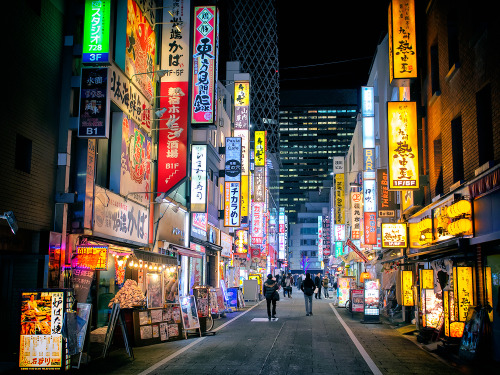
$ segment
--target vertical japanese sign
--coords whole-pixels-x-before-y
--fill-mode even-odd
[[[323,261],[323,225],[322,227],[323,220],[322,216],[318,216],[318,235],[317,239],[318,245],[318,261]]]
[[[388,174],[386,169],[377,169],[377,193],[378,217],[395,217],[395,213],[397,208],[397,205],[395,197],[395,191],[388,191]]]
[[[150,103],[155,94],[155,84],[156,80],[154,75],[156,58],[156,35],[148,19],[134,0],[128,0],[127,10],[127,14],[125,62],[125,73],[139,89]]]
[[[85,192],[85,200],[84,215],[83,224],[85,229],[91,229],[92,227],[93,208],[94,194],[94,179],[95,175],[96,155],[96,141],[93,139],[89,139],[87,142],[87,157]]]
[[[267,145],[266,134],[267,136],[266,131],[255,131],[254,144],[254,150],[255,166],[260,166],[264,167],[266,164],[266,149]]]
[[[344,157],[339,157],[335,156],[333,160],[333,173],[336,174],[343,174],[344,172]]]
[[[334,227],[334,241],[339,242],[343,242],[346,240],[345,231],[345,225],[341,224],[335,224]]]
[[[374,180],[364,180],[363,183],[363,198],[364,202],[363,209],[364,212],[371,212],[376,213],[377,208],[376,199],[376,181]]]
[[[241,130],[235,129],[234,132],[234,137],[238,137],[242,139],[242,143],[241,148],[242,149],[241,156],[241,171],[242,175],[249,175],[249,150],[250,152],[249,146],[250,148],[249,131],[247,130]]]
[[[325,258],[329,257],[331,253],[331,246],[332,242],[331,238],[331,226],[330,215],[323,215],[323,254]]]
[[[361,88],[362,110],[362,116],[365,117],[373,117],[374,115],[374,88],[369,86],[362,86]]]
[[[191,168],[191,211],[202,213],[206,212],[207,196],[207,145],[192,145]]]
[[[235,85],[234,102],[235,107],[234,108],[235,113],[234,124],[235,129],[249,130],[250,99],[249,101],[250,89],[250,83],[247,81],[237,81],[233,84]]]
[[[80,119],[78,129],[78,137],[83,138],[109,138],[109,105],[108,86],[108,68],[82,68],[81,81],[80,106]]]
[[[226,144],[225,151],[225,181],[241,181],[241,167],[242,145],[242,139],[238,137],[227,137],[225,140]]]
[[[279,216],[278,220],[279,226],[278,228],[279,232],[279,259],[286,259],[286,255],[285,250],[286,252],[285,243],[285,212],[284,207],[280,207],[279,210]]]
[[[388,27],[389,33],[389,48],[390,82],[396,79],[402,79],[417,78],[417,72],[416,36],[415,19],[415,9],[414,0],[392,0],[389,6],[389,23]]]
[[[414,305],[413,294],[413,288],[412,290],[413,282],[413,272],[408,270],[404,270],[402,271],[401,272],[401,281],[402,305],[405,306],[412,306]]]
[[[419,189],[419,173],[417,123],[416,102],[411,102],[387,102],[388,124],[388,132],[389,164],[388,168],[389,178],[389,189],[396,190],[415,189]]]
[[[367,245],[377,245],[377,229],[376,225],[377,223],[376,212],[365,212],[364,215],[364,243]]]
[[[263,243],[265,218],[264,213],[264,202],[253,202],[252,207],[252,211],[251,234],[251,242],[252,246],[255,245],[260,245]]]
[[[82,63],[97,63],[101,64],[109,62],[109,48],[110,26],[111,0],[103,0],[97,1],[89,0],[85,0],[85,12],[83,30],[83,40]]]
[[[344,191],[344,174],[337,174],[334,176],[335,182],[335,224],[345,224],[345,214]]]
[[[455,301],[458,312],[459,313],[455,315],[458,317],[457,321],[466,321],[467,316],[468,312],[470,306],[474,304],[473,285],[473,274],[472,267],[454,267],[454,275],[455,279],[453,280],[456,291],[455,296],[456,300]]]
[[[225,195],[224,218],[224,226],[229,227],[240,227],[240,182],[233,181],[231,182],[225,182]]]
[[[62,331],[63,319],[65,311],[64,296],[64,291],[44,291],[35,290],[21,293],[21,324],[19,358],[19,366],[22,370],[61,369],[64,365]]]
[[[243,221],[247,224],[248,224],[248,220],[250,203],[249,180],[249,176],[247,175],[242,175],[241,178],[241,209],[242,223]]]
[[[188,118],[189,114],[188,97],[189,65],[190,9],[190,0],[169,0],[164,2],[164,6],[172,11],[163,11],[163,23],[162,40],[166,41],[162,51],[162,70],[166,71],[166,75],[161,78],[159,107],[167,109],[159,122],[158,165],[158,173],[157,190],[161,192],[169,192],[186,179],[188,164]]]
[[[232,254],[233,237],[221,231],[221,245],[222,249],[221,252],[221,256],[228,258],[231,258]]]
[[[235,249],[237,254],[247,254],[248,252],[248,231],[246,230],[236,230],[235,233]]]
[[[263,167],[255,167],[255,168],[253,176],[254,183],[253,196],[253,201],[256,202],[264,202],[265,200],[265,168]]]
[[[381,227],[382,243],[382,248],[407,248],[407,227],[406,223],[382,223]]]
[[[192,125],[204,125],[213,124],[217,117],[216,111],[217,85],[218,35],[218,13],[215,6],[194,7],[194,24],[192,82],[192,106],[191,119]]]
[[[359,240],[361,236],[361,229],[362,214],[363,213],[362,206],[362,194],[358,192],[351,192],[351,238],[355,240]]]

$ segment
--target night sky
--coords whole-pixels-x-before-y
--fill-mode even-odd
[[[388,2],[384,0],[362,1],[340,1],[336,0],[314,1],[301,1],[277,0],[278,39],[280,70],[280,90],[297,89],[323,89],[358,88],[367,83],[370,67],[378,44],[387,32],[387,16]]]

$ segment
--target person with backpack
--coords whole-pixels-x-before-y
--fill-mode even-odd
[[[313,315],[312,310],[312,297],[314,293],[315,288],[315,284],[311,277],[310,273],[306,273],[306,277],[304,281],[302,282],[301,287],[302,292],[303,290],[305,302],[306,316],[310,316]]]
[[[325,275],[322,280],[322,285],[324,293],[324,297],[327,298],[329,298],[329,293],[328,289],[329,281],[328,277],[325,273]]]
[[[263,285],[263,294],[266,298],[267,308],[268,320],[276,318],[276,303],[279,299],[279,295],[278,291],[280,287],[277,281],[273,280],[272,274],[268,274],[267,279]],[[271,303],[272,305],[272,314],[271,311]]]
[[[285,289],[287,290],[288,294],[288,298],[292,298],[292,287],[294,283],[293,278],[291,274],[292,273],[289,273],[285,280]]]

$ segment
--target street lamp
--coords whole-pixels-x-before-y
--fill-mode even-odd
[[[0,214],[0,218],[7,220],[13,234],[17,234],[16,233],[18,229],[17,219],[15,217],[13,211],[8,211],[1,215]]]

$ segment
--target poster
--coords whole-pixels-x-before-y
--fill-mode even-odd
[[[363,294],[364,291],[361,289],[353,289],[355,290],[351,290],[351,294],[352,312],[363,312],[364,305]]]
[[[185,330],[198,329],[200,328],[195,298],[192,294],[191,296],[186,296],[181,298],[181,312],[183,325]]]
[[[156,310],[152,310],[150,311],[151,317],[151,323],[158,323],[162,321],[163,319],[163,311],[160,309]]]
[[[178,282],[177,271],[171,272],[166,269],[163,276],[164,287],[165,303],[177,303],[179,298],[179,287]]]
[[[159,274],[155,273],[148,273],[146,276],[146,287],[147,307],[149,308],[162,307],[162,293],[161,278]]]
[[[169,336],[168,335],[168,324],[166,323],[160,323],[159,328],[160,339],[161,341],[165,341],[168,340]]]
[[[378,279],[374,280],[364,280],[364,315],[379,316],[379,289],[380,285]]]
[[[63,365],[62,323],[65,310],[64,295],[64,291],[40,291],[34,290],[21,293],[20,337],[19,360],[19,367],[24,370],[29,369],[60,369]]]

